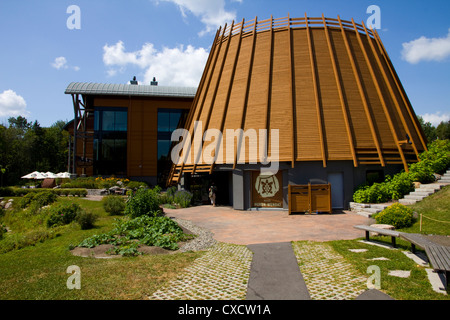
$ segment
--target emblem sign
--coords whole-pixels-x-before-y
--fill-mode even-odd
[[[258,171],[252,173],[252,207],[256,207],[279,208],[283,208],[282,172],[280,171],[275,175],[266,175],[262,174]]]

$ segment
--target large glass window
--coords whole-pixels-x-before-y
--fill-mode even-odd
[[[118,176],[126,175],[127,153],[127,108],[117,108],[97,107],[94,113],[94,129],[95,133],[94,144],[94,175],[116,175]]]
[[[163,179],[164,173],[169,170],[172,163],[170,157],[169,153],[172,145],[171,138],[172,132],[178,128],[179,124],[183,121],[187,114],[189,110],[181,109],[158,109],[158,139],[157,143],[158,171],[158,180]],[[164,180],[159,182],[164,183]]]

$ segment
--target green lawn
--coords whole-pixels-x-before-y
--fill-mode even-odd
[[[91,235],[105,232],[111,229],[115,217],[108,216],[103,209],[101,203],[84,199],[72,198],[61,198],[57,201],[75,201],[83,207],[99,214],[100,218],[96,223],[96,228],[89,230],[81,230],[77,224],[73,223],[67,226],[57,228],[57,235],[42,242],[38,242],[34,245],[0,254],[0,300],[12,299],[23,300],[27,299],[52,300],[83,299],[93,300],[108,299],[144,299],[151,294],[160,286],[174,277],[202,253],[179,253],[171,255],[144,256],[125,258],[104,259],[86,258],[73,256],[69,251],[69,247],[78,243]],[[68,290],[66,283],[70,275],[66,273],[67,268],[73,264],[81,268],[81,290]],[[37,225],[36,229],[44,229],[44,227]]]
[[[401,251],[411,251],[411,243],[397,238],[397,244],[398,250],[392,250],[362,243],[356,240],[330,242],[333,248],[355,266],[356,269],[363,274],[367,275],[367,268],[371,265],[376,265],[380,267],[381,273],[381,290],[392,296],[393,298],[401,300],[450,300],[449,295],[446,296],[433,291],[430,284],[424,267],[419,266]],[[420,221],[418,218],[411,227],[398,230],[403,232],[442,235],[450,236],[450,187],[449,185],[436,193],[415,204],[410,206],[418,215],[422,214],[430,219],[423,218],[422,223],[422,232],[420,232]],[[411,276],[408,278],[399,278],[388,275],[389,270],[411,270]],[[375,241],[387,244],[391,243],[391,237],[380,236],[382,237],[372,237]],[[355,253],[348,250],[350,249],[368,249],[368,251],[361,253]],[[378,257],[384,257],[390,259],[385,261],[378,261],[368,260]],[[446,292],[450,293],[448,287]],[[423,251],[418,248],[418,251]]]

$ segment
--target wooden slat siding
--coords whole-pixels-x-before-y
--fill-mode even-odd
[[[398,139],[397,134],[392,121],[391,117],[387,108],[386,102],[380,87],[379,83],[365,47],[360,35],[355,24],[354,20],[352,18],[352,22],[354,26],[357,37],[359,42],[366,62],[374,84],[384,112],[386,118],[393,138],[396,145],[402,161],[404,166],[405,171],[408,171],[408,166],[401,146]],[[368,40],[371,44],[371,40],[370,36]]]
[[[324,28],[311,28],[312,41],[314,45],[316,76],[318,87],[320,101],[322,121],[323,125],[324,142],[326,153],[326,157],[328,161],[335,160],[351,160],[351,152],[346,133],[344,117],[342,113],[342,108],[340,104],[339,91],[333,71],[333,66],[325,30]],[[335,133],[340,132],[340,134]]]
[[[225,102],[225,106],[222,114],[220,126],[220,132],[224,133],[223,132],[224,125],[226,117],[229,104],[232,86],[235,76],[237,63],[240,51],[240,49],[242,41],[242,36],[244,27],[245,19],[243,19],[241,23],[238,42],[236,50],[236,53],[234,58],[233,63],[232,71],[229,83]],[[216,143],[216,152],[220,152],[218,151],[222,143],[224,142],[222,140],[218,140]],[[208,171],[210,175],[211,174],[214,167],[214,163],[212,163]],[[216,158],[218,154],[215,154]]]
[[[255,47],[256,37],[257,16],[255,17],[255,21],[253,30],[252,35],[252,43],[251,48],[250,59],[247,72],[247,80],[245,89],[245,93],[244,104],[240,121],[240,126],[237,128],[244,129],[248,101],[250,82],[251,84],[251,76],[253,64]],[[233,169],[235,169],[238,160],[238,155],[239,155],[238,151],[241,147],[241,144],[246,142],[245,141],[243,136],[235,145]],[[244,162],[245,160],[245,154],[244,156]]]
[[[347,102],[345,101],[342,89],[342,84],[340,79],[340,75],[336,63],[335,54],[332,45],[329,32],[325,18],[323,14],[322,15],[323,23],[329,51],[331,59],[337,87],[338,88],[339,98],[341,104],[342,112],[344,119],[348,140],[354,164],[354,168],[358,166],[355,149],[353,141],[354,140],[349,123],[348,114]]]
[[[347,50],[347,51],[352,67],[355,78],[363,104],[369,125],[373,140],[377,150],[381,165],[384,167],[385,165],[378,139],[375,130],[372,118],[369,109],[367,101],[362,85],[360,77],[356,68],[355,61],[354,61],[352,52],[348,42],[347,36],[339,16],[338,17],[342,33]]]
[[[381,40],[377,31],[373,30],[375,40],[383,56],[393,78],[397,88],[402,98],[404,104],[408,112],[410,119],[413,124],[420,141],[425,151],[428,150],[427,145],[425,140],[423,130],[416,116],[411,104],[401,83],[397,73],[394,68],[391,60]],[[409,137],[412,139],[414,137]]]
[[[273,40],[273,15],[271,15],[270,22],[270,30],[269,28],[270,35],[270,40],[269,44],[270,48],[269,61],[269,68],[267,84],[267,100],[265,118],[264,118],[266,126],[265,127],[267,130],[267,145],[263,147],[266,148],[262,154],[267,154],[268,160],[271,155],[269,146],[271,142],[271,128],[270,123],[271,101],[272,84],[273,64],[273,50],[274,52],[273,45],[274,41]]]
[[[247,133],[254,134],[258,137],[260,129],[266,129],[266,125],[267,125],[265,117],[267,110],[267,79],[266,75],[270,73],[268,59],[270,56],[270,34],[266,32],[267,33],[257,33],[256,36],[255,48],[251,79],[249,90],[247,109],[243,130]],[[250,163],[258,163],[259,144],[259,140],[250,144],[247,140],[245,144],[246,160]]]
[[[201,137],[203,138],[205,132],[209,126],[211,118],[212,110],[214,109],[217,95],[223,74],[225,63],[227,59],[228,52],[231,42],[231,35],[227,41],[222,60],[215,87],[213,93],[206,117],[206,122],[201,124],[203,129]],[[199,152],[194,158],[194,162],[193,173],[195,173],[196,167],[199,162],[200,157],[202,156],[203,149],[199,148]],[[231,26],[230,33],[233,29],[234,25],[234,21],[232,21]]]
[[[180,173],[177,180],[177,184],[180,181],[187,158],[195,151],[192,148],[192,144],[194,137],[195,133],[195,129],[194,124],[199,118],[202,112],[206,97],[208,93],[210,84],[213,77],[217,62],[221,49],[225,32],[226,30],[227,24],[225,24],[222,35],[220,38],[218,46],[214,43],[213,47],[217,47],[217,54],[214,49],[215,58],[211,69],[210,76],[207,82],[206,87],[204,91],[202,100],[200,104],[199,108],[197,108],[197,104],[193,105],[193,108],[196,107],[194,112],[198,110],[197,116],[195,120],[192,119],[190,123],[191,128],[189,130],[192,139],[191,144],[188,148],[189,152],[186,152],[185,148],[182,149],[185,153],[185,158],[181,164]],[[197,94],[201,94],[198,91]],[[193,161],[195,161],[193,158],[192,156]]]
[[[393,101],[402,124],[404,129],[412,140],[412,135],[407,124],[400,106],[399,102],[393,89],[390,80],[387,75],[384,67],[377,52],[372,39],[369,35],[366,27],[363,21],[362,24],[363,27],[366,32],[369,44],[371,48],[383,77],[385,83],[388,88],[390,95]],[[416,146],[414,140],[412,145],[414,150],[418,158],[419,153]],[[408,170],[406,165],[405,171]],[[373,40],[376,42],[376,39]],[[407,137],[403,137],[404,139]]]
[[[290,16],[288,12],[288,22],[287,29],[288,27],[289,47],[289,56],[290,88],[291,115],[292,118],[291,123],[291,167],[293,168],[295,167],[296,153],[296,136],[297,138],[295,122],[296,116],[296,110],[295,89],[295,68],[292,66],[296,64],[293,59],[292,48],[293,47],[292,42],[292,30],[290,24]]]
[[[309,161],[313,156],[315,161],[319,161],[323,160],[322,155],[319,128],[319,124],[317,120],[316,104],[314,94],[314,85],[312,75],[312,70],[310,66],[310,60],[309,49],[307,45],[307,34],[306,29],[297,29],[293,31],[294,49],[294,58],[296,62],[295,66],[296,100],[296,108],[297,148],[297,161]]]
[[[313,50],[312,46],[311,33],[309,26],[309,21],[307,16],[305,12],[305,18],[307,35],[309,52],[311,66],[313,82],[314,86],[314,93],[318,124],[319,132],[319,136],[322,155],[322,159],[323,167],[327,166],[325,146],[323,130],[323,124],[321,114],[321,109],[318,90],[318,86],[316,74],[316,68],[314,58]]]

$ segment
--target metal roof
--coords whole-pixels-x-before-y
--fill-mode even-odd
[[[191,98],[195,97],[197,88],[193,87],[176,87],[166,86],[144,85],[118,84],[88,83],[78,82],[71,82],[65,90],[65,94],[78,94],[101,95],[135,96],[160,97],[170,97]]]

